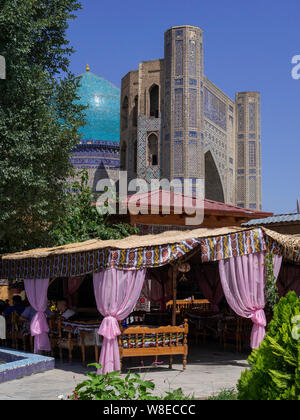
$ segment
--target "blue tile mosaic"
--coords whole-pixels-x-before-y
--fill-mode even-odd
[[[205,87],[204,92],[204,105],[205,117],[209,118],[213,122],[224,130],[226,130],[227,126],[226,121],[226,104],[221,101],[212,93],[207,89]]]
[[[181,131],[175,131],[174,134],[175,139],[176,138],[180,138],[183,137],[183,132]]]
[[[197,132],[195,131],[189,131],[189,137],[192,138],[197,138],[198,136]]]
[[[48,370],[54,369],[55,365],[55,361],[54,358],[37,355],[18,351],[0,347],[0,359],[6,362],[0,365],[0,383],[16,379],[36,373],[42,372]]]
[[[175,79],[175,85],[178,86],[182,86],[183,84],[183,79],[182,78],[180,79]]]
[[[81,76],[81,85],[78,91],[78,95],[80,98],[79,103],[89,106],[85,113],[86,125],[79,130],[83,137],[84,140],[100,140],[119,143],[120,139],[120,89],[104,79],[88,71]]]
[[[197,86],[197,80],[195,79],[189,79],[189,85],[192,86]]]

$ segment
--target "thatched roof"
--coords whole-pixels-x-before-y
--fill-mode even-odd
[[[54,256],[86,252],[99,250],[107,248],[116,249],[134,249],[152,246],[156,246],[179,243],[192,238],[206,238],[227,235],[252,229],[237,227],[225,227],[216,229],[204,228],[186,231],[169,231],[158,234],[147,235],[139,236],[135,235],[119,240],[101,240],[97,239],[50,248],[42,248],[11,254],[2,255],[2,260],[15,260],[30,259],[45,258]]]
[[[281,250],[281,253],[284,257],[287,260],[295,262],[300,263],[300,236],[298,235],[286,234],[282,234],[266,228],[262,227],[263,232],[265,233],[268,240],[272,240],[273,242],[277,243]]]

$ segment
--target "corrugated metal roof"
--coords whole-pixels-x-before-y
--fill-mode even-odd
[[[271,217],[259,219],[250,220],[249,222],[242,224],[242,226],[248,226],[246,227],[260,225],[274,224],[279,223],[296,222],[300,222],[300,213],[296,213],[294,214],[288,214],[276,215]]]

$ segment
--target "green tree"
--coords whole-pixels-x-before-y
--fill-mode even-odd
[[[0,55],[5,56],[7,67],[7,80],[0,80],[0,252],[8,252],[36,247],[50,244],[51,226],[65,213],[65,181],[71,173],[70,152],[80,138],[78,128],[84,124],[83,115],[84,108],[76,102],[78,86],[80,82],[69,70],[69,58],[73,50],[65,36],[69,21],[75,18],[75,12],[81,8],[79,0],[0,0]]]
[[[121,239],[137,232],[129,224],[120,222],[116,223],[110,222],[109,214],[100,215],[97,210],[91,188],[88,185],[88,174],[86,170],[82,170],[77,174],[80,179],[71,184],[68,191],[66,192],[67,198],[67,205],[65,214],[59,219],[52,232],[53,238],[53,242],[57,245],[61,245],[89,240],[98,238],[103,240],[114,239]]]
[[[268,331],[265,338],[258,349],[253,350],[248,360],[251,368],[243,372],[237,386],[238,390],[238,399],[243,400],[300,400],[300,299],[295,292],[290,292],[275,305],[273,319],[268,327]]]

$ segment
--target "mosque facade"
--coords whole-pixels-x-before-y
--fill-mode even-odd
[[[261,163],[261,134],[260,93],[251,91],[237,92],[233,100],[205,76],[203,53],[204,44],[203,32],[199,27],[189,26],[172,27],[166,31],[164,42],[164,59],[141,62],[137,70],[131,71],[122,79],[120,119],[120,168],[128,171],[129,179],[144,178],[149,184],[152,179],[191,179],[193,183],[199,178],[205,179],[205,195],[208,199],[245,208],[262,210]]]

